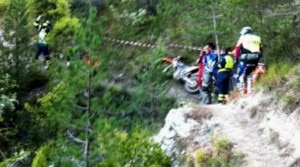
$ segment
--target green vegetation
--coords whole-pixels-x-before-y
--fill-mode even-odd
[[[17,162],[39,166],[107,166],[170,166],[170,158],[163,154],[159,147],[148,139],[163,122],[164,117],[177,101],[166,96],[168,85],[168,78],[161,74],[163,67],[160,60],[165,56],[183,56],[188,63],[193,63],[198,55],[198,51],[166,47],[172,43],[190,46],[201,46],[206,42],[215,40],[217,34],[220,47],[234,46],[242,27],[250,25],[258,35],[262,37],[264,45],[264,60],[268,67],[268,73],[261,82],[263,86],[273,90],[286,84],[292,85],[293,90],[300,90],[299,78],[292,80],[293,76],[298,74],[297,65],[294,72],[289,72],[299,59],[300,47],[290,45],[299,43],[300,37],[298,6],[291,0],[256,0],[249,3],[245,0],[214,0],[184,0],[180,1],[168,0],[161,1],[155,0],[120,1],[72,0],[47,0],[43,1],[33,0],[0,0],[0,12],[1,28],[5,32],[3,37],[12,47],[0,46],[0,166],[8,166]],[[42,15],[42,21],[51,20],[52,28],[47,38],[53,57],[48,71],[41,70],[39,61],[34,60],[34,45],[38,34],[31,24],[38,15]],[[205,152],[199,152],[197,161],[217,165],[232,164],[228,157],[231,152],[230,144],[222,140],[216,143],[216,148],[208,158]],[[150,49],[145,47],[122,45],[107,41],[105,37],[155,44],[156,48]],[[282,100],[290,106],[297,106],[298,94],[288,93]],[[213,13],[215,13],[217,25],[214,30]],[[70,66],[66,67],[65,62],[70,57]],[[83,63],[89,57],[90,63]]]
[[[2,0],[0,3],[0,15],[4,15],[3,14],[9,4],[10,0]]]
[[[211,150],[206,150],[206,151],[199,149],[196,153],[194,162],[195,166],[202,167],[235,167],[239,166],[241,162],[240,161],[243,156],[233,152],[232,148],[233,146],[228,140],[220,138],[222,139],[216,139],[213,144],[213,149]]]

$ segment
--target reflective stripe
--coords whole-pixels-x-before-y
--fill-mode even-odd
[[[218,97],[218,101],[222,101],[228,99],[228,94],[219,94]]]
[[[224,94],[219,94],[218,97],[218,101],[222,101],[225,100],[226,95]]]
[[[218,66],[220,69],[219,68],[218,72],[227,71],[231,71],[234,65],[234,61],[232,57],[230,55],[226,55],[225,57],[224,55],[225,63],[225,67],[224,68],[220,68],[220,63]]]
[[[219,69],[218,72],[229,71],[233,70],[231,69],[221,68],[223,69]]]

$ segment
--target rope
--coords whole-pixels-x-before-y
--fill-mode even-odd
[[[154,49],[156,47],[158,47],[154,44],[150,44],[144,43],[133,41],[129,41],[116,39],[110,38],[105,37],[104,40],[107,41],[115,43],[119,43],[119,44],[135,46],[144,47]],[[170,44],[168,44],[167,47],[172,48],[178,48],[182,49],[195,50],[199,51],[203,48],[202,47],[192,46],[180,45],[172,43]]]

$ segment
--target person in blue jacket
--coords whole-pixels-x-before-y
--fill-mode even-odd
[[[214,75],[214,68],[218,58],[217,54],[214,53],[215,45],[214,43],[207,43],[203,49],[203,50],[205,53],[205,54],[202,60],[202,63],[204,67],[202,79],[202,83],[200,93],[202,97],[200,102],[203,104],[211,104],[212,102],[213,85]]]

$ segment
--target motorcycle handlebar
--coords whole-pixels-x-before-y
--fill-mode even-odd
[[[173,60],[173,59],[168,57],[164,57],[162,60],[170,64],[172,64]]]

